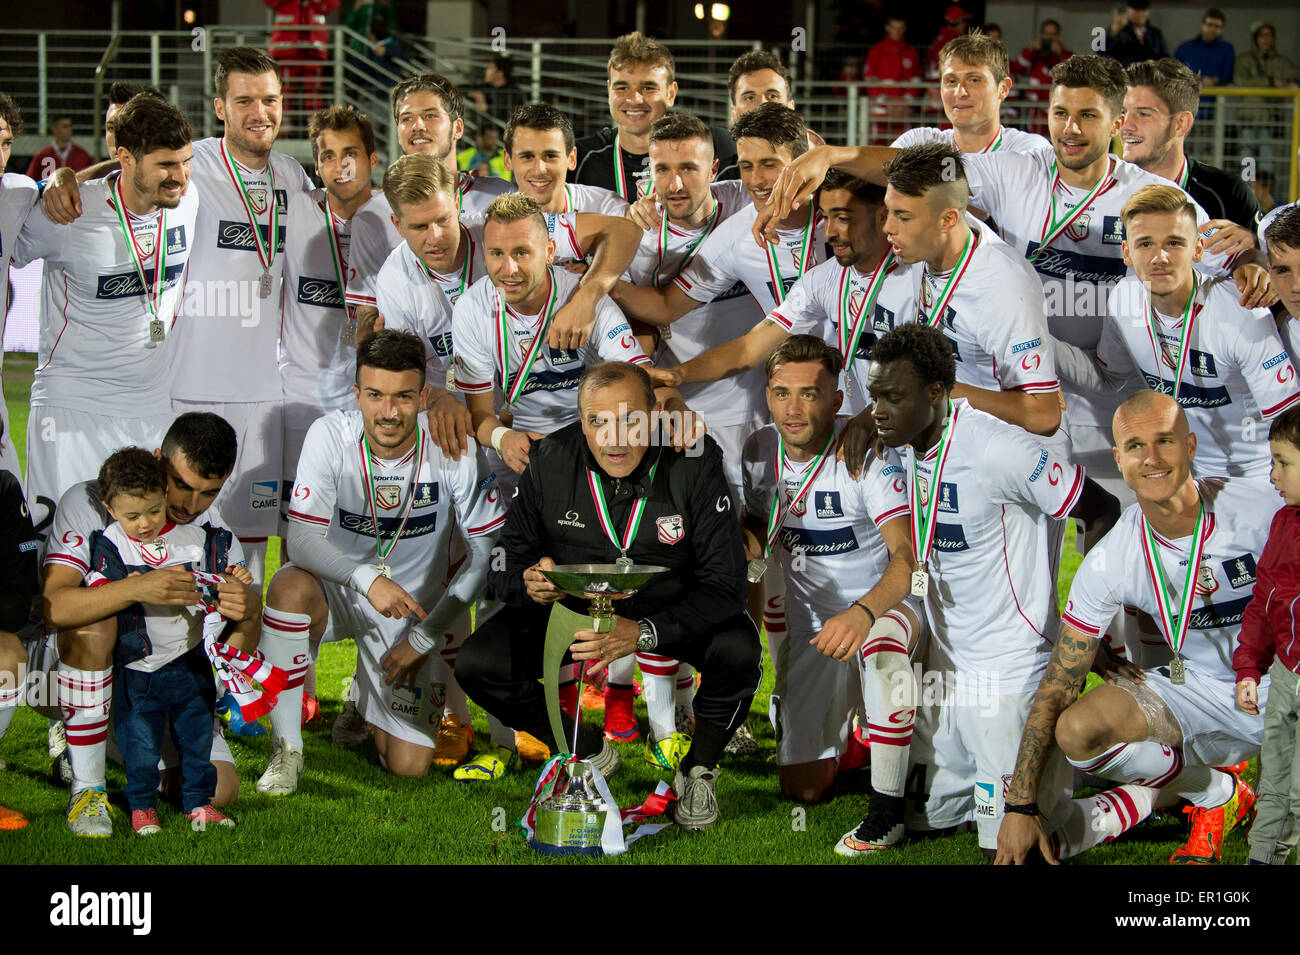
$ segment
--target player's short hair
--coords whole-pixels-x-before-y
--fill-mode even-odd
[[[640,387],[648,411],[655,409],[656,401],[653,383],[648,373],[639,365],[624,361],[603,361],[584,367],[579,379],[577,391],[577,407],[581,416],[582,398],[586,391],[607,387],[622,382],[632,382]]]
[[[389,166],[383,175],[382,189],[394,214],[401,217],[403,207],[429,201],[439,194],[455,197],[458,184],[458,175],[449,170],[440,159],[428,154],[412,154],[400,157]]]
[[[488,206],[484,214],[483,223],[484,231],[490,222],[508,224],[530,218],[543,236],[550,236],[546,220],[539,203],[531,197],[516,193],[498,195]]]
[[[1267,248],[1271,251],[1275,245],[1292,250],[1300,250],[1300,205],[1291,205],[1280,212],[1267,227],[1264,232],[1264,237]]]
[[[792,92],[789,71],[777,56],[765,50],[752,50],[740,55],[734,62],[729,70],[728,83],[730,102],[735,105],[739,80],[745,75],[763,70],[771,70],[777,73],[785,83],[787,100],[792,98]]]
[[[159,89],[151,85],[136,81],[120,80],[113,82],[109,88],[108,97],[109,104],[119,106],[124,105],[135,96],[141,94],[146,94],[162,99],[166,98]]]
[[[356,381],[359,386],[361,369],[366,366],[397,373],[415,370],[419,372],[422,383],[425,379],[426,367],[424,342],[417,336],[408,332],[389,329],[384,329],[369,334],[358,343],[356,353]]]
[[[770,102],[761,105],[739,117],[729,130],[734,141],[743,138],[754,138],[766,141],[775,150],[783,146],[789,150],[792,158],[796,158],[808,150],[808,127],[798,112],[784,105]]]
[[[1126,227],[1133,218],[1139,215],[1148,214],[1177,213],[1189,218],[1194,229],[1197,224],[1196,208],[1183,190],[1171,184],[1148,184],[1135,191],[1124,204],[1121,210],[1121,220]]]
[[[943,208],[953,208],[963,211],[969,202],[970,190],[961,154],[947,143],[927,143],[900,150],[883,168],[889,186],[901,194],[912,197],[925,197],[929,203],[931,193],[941,200]]]
[[[318,160],[319,152],[318,138],[325,131],[343,132],[352,129],[358,129],[367,158],[376,152],[376,146],[372,123],[367,115],[351,105],[332,105],[317,112],[311,118],[308,131],[314,161]]]
[[[667,74],[667,82],[670,86],[675,81],[675,61],[668,48],[656,40],[647,37],[638,30],[616,38],[607,62],[607,73],[631,67],[663,67]]]
[[[1300,406],[1291,408],[1274,418],[1270,425],[1269,436],[1270,441],[1285,441],[1300,450]]]
[[[1127,75],[1118,61],[1109,57],[1090,54],[1075,54],[1052,68],[1052,87],[1063,86],[1069,88],[1089,88],[1101,94],[1113,118],[1123,112],[1123,100],[1128,87]]]
[[[679,142],[694,139],[703,141],[708,144],[710,153],[713,154],[713,139],[711,130],[699,117],[687,111],[674,111],[656,120],[651,126],[648,141],[652,145],[658,142]]]
[[[100,500],[110,507],[114,498],[121,494],[143,497],[152,493],[166,494],[167,476],[163,463],[150,452],[140,447],[126,447],[116,451],[105,460],[98,473],[97,488]]]
[[[1185,64],[1175,59],[1166,57],[1158,60],[1148,60],[1135,63],[1129,66],[1126,71],[1129,87],[1149,87],[1162,101],[1171,114],[1185,111],[1195,114],[1199,107],[1199,99],[1202,85],[1200,77]]]
[[[195,133],[184,113],[169,101],[146,94],[139,94],[126,103],[107,124],[114,134],[116,146],[127,149],[137,162],[151,152],[157,150],[181,150],[193,140]]]
[[[235,430],[223,417],[211,412],[185,412],[175,419],[164,436],[161,447],[162,456],[167,462],[179,454],[195,472],[206,479],[224,479],[232,473],[237,459],[238,441]]]
[[[219,99],[225,100],[229,89],[230,76],[234,74],[245,74],[256,76],[269,72],[274,73],[278,80],[282,78],[279,64],[266,51],[250,46],[224,48],[217,53],[214,75],[214,86],[216,94]]]
[[[15,101],[5,93],[0,92],[0,117],[9,127],[12,134],[16,137],[23,132],[24,126],[20,109]]]
[[[1010,76],[1010,61],[1008,52],[1002,41],[989,36],[976,28],[969,33],[954,38],[944,45],[940,51],[938,60],[941,70],[946,61],[952,58],[956,58],[971,66],[987,66],[997,84]]]
[[[847,190],[856,198],[871,206],[883,205],[885,193],[884,188],[876,184],[855,177],[833,166],[827,172],[820,189],[825,190]]]
[[[575,135],[571,120],[565,112],[546,102],[539,102],[519,106],[513,113],[504,131],[503,142],[507,152],[513,154],[513,143],[515,132],[520,127],[541,132],[558,129],[562,132],[566,154],[574,149]]]
[[[941,383],[948,392],[952,390],[956,381],[956,364],[951,345],[945,335],[936,327],[910,322],[896,327],[882,336],[871,350],[871,362],[881,364],[891,363],[900,359],[908,360],[924,384]]]
[[[764,364],[765,378],[770,381],[777,368],[781,365],[799,363],[820,363],[836,382],[843,367],[843,360],[840,352],[820,337],[806,334],[796,334],[787,337],[769,356]]]
[[[443,109],[448,115],[450,121],[453,125],[458,120],[463,120],[465,109],[464,97],[454,84],[444,76],[434,73],[421,73],[401,81],[393,89],[390,96],[390,103],[394,121],[398,118],[400,104],[415,92],[428,92],[438,97]]]

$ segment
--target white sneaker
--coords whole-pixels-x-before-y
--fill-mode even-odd
[[[67,826],[72,833],[79,836],[95,838],[108,838],[112,833],[111,810],[104,790],[99,788],[86,788],[72,795],[67,814]]]
[[[63,721],[50,721],[47,732],[48,755],[53,759],[57,758],[66,752],[67,747],[65,727]]]
[[[271,760],[267,769],[257,782],[257,791],[269,795],[288,795],[296,792],[300,775],[304,767],[304,759],[302,749],[292,747],[285,738],[277,738],[273,745]]]
[[[336,719],[331,730],[331,740],[336,745],[347,747],[357,746],[365,742],[370,733],[370,728],[360,713],[354,701],[348,700],[344,705],[340,714]]]
[[[697,765],[684,775],[679,765],[673,787],[678,796],[674,812],[674,820],[682,828],[695,831],[702,831],[714,825],[721,818],[716,795],[717,769]]]

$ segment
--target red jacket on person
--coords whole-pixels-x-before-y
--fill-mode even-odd
[[[274,10],[274,28],[270,38],[269,51],[273,57],[289,59],[302,55],[320,57],[330,49],[330,33],[324,27],[326,23],[325,16],[339,7],[341,0],[263,0],[266,5]],[[281,26],[317,26],[323,29],[309,30],[281,29]]]
[[[863,79],[903,82],[920,80],[922,76],[920,58],[915,48],[903,41],[896,41],[886,37],[874,45],[867,55],[863,71]],[[873,97],[882,96],[915,96],[915,90],[892,90],[886,87],[873,87],[868,89],[868,94]]]
[[[1300,669],[1300,620],[1296,620],[1300,594],[1300,507],[1284,506],[1274,515],[1268,538],[1255,570],[1256,579],[1251,599],[1244,611],[1241,630],[1232,661],[1238,683],[1244,679],[1258,680],[1269,668],[1275,656],[1293,673]]]

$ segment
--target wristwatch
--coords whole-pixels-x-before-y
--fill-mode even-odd
[[[639,630],[639,636],[637,642],[637,652],[650,652],[656,649],[658,643],[656,630],[651,622],[647,619],[643,619],[638,622]]]

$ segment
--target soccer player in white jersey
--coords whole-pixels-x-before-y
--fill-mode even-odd
[[[358,645],[359,711],[372,727],[381,762],[393,774],[423,776],[431,765],[442,707],[433,677],[439,638],[482,592],[495,536],[505,518],[501,492],[476,445],[454,462],[429,437],[425,413],[425,348],[418,336],[383,329],[360,341],[357,352],[357,410],[334,412],[314,422],[305,442],[290,510],[290,547],[294,562],[278,570],[269,587],[263,621],[264,637],[274,633],[284,638],[267,658],[290,672],[290,685],[271,714],[274,742],[270,764],[258,783],[259,792],[283,796],[295,792],[304,765],[299,718],[301,676],[322,641],[352,634]],[[465,535],[469,559],[446,585],[450,534]]]
[[[940,80],[940,95],[945,115],[951,128],[915,127],[903,133],[891,145],[898,149],[930,142],[946,143],[962,153],[987,153],[1002,150],[1021,153],[1051,150],[1051,144],[1040,135],[1001,125],[1002,106],[1012,87],[1009,56],[1002,42],[977,31],[951,39],[939,52]]]
[[[1300,266],[1300,203],[1283,208],[1279,214],[1271,220],[1261,233],[1265,246],[1271,282],[1287,314],[1280,322],[1281,333],[1293,360],[1300,354]]]
[[[622,217],[628,212],[628,203],[616,193],[602,187],[565,182],[566,174],[576,168],[577,155],[573,128],[569,116],[548,103],[534,103],[518,107],[510,118],[503,135],[505,168],[510,171],[520,192],[536,200],[544,213],[591,212]]]
[[[73,486],[58,500],[44,561],[43,608],[47,627],[57,633],[59,706],[65,723],[73,779],[67,826],[78,836],[104,836],[112,832],[104,789],[108,710],[113,696],[113,656],[117,637],[116,614],[137,602],[184,607],[199,599],[192,575],[181,569],[164,569],[87,589],[81,583],[90,566],[90,537],[112,522],[100,501],[94,479]],[[175,524],[220,528],[227,526],[213,503],[234,466],[237,450],[236,437],[229,423],[208,412],[177,416],[155,452],[167,468],[167,518]],[[261,590],[231,581],[219,586],[219,611],[230,620],[255,620],[261,611]],[[219,774],[215,806],[232,804],[240,785],[233,758],[217,724],[214,728],[213,760]],[[251,653],[258,645],[233,637],[230,642]],[[231,554],[239,554],[237,541]]]
[[[919,629],[919,607],[903,605],[915,565],[908,523],[906,486],[896,454],[872,455],[861,479],[853,479],[836,455],[836,443],[846,420],[835,418],[842,396],[836,387],[842,363],[838,350],[817,336],[795,335],[782,342],[766,361],[766,398],[773,422],[750,436],[744,448],[746,549],[752,578],[766,572],[766,563],[780,561],[787,579],[789,633],[774,661],[775,681],[771,702],[782,795],[799,802],[816,803],[833,783],[848,742],[853,717],[865,697],[872,748],[872,791],[870,813],[884,826],[853,841],[885,846],[902,838],[903,784],[916,700],[908,655]]]
[[[1051,860],[1053,826],[1048,801],[1052,795],[1038,780],[1058,747],[1071,764],[1086,772],[1127,783],[1130,798],[1115,807],[1129,828],[1156,808],[1186,799],[1192,828],[1188,841],[1171,856],[1172,863],[1211,864],[1218,861],[1225,834],[1249,817],[1255,795],[1239,775],[1220,769],[1254,757],[1260,749],[1264,717],[1237,710],[1232,654],[1255,580],[1255,561],[1262,552],[1278,499],[1263,496],[1254,481],[1194,481],[1191,470],[1198,443],[1173,397],[1145,390],[1127,400],[1114,415],[1115,457],[1139,501],[1087,556],[1074,577],[1051,662],[1037,690],[1006,796],[1009,809],[998,838],[1000,861],[1021,862],[1037,847]],[[1131,604],[1155,617],[1170,651],[1167,664],[1080,694],[1105,627],[1121,604]],[[1266,695],[1267,676],[1259,685],[1260,709]]]
[[[283,461],[283,398],[277,356],[282,317],[285,238],[292,220],[288,197],[313,188],[299,162],[271,148],[279,131],[282,107],[279,67],[264,51],[239,46],[221,51],[216,56],[214,111],[225,126],[223,136],[200,140],[194,144],[193,176],[203,193],[184,312],[177,324],[176,358],[171,393],[174,412],[211,411],[229,420],[239,436],[239,458],[219,502],[224,516],[243,544],[253,578],[261,583],[266,542],[278,529]],[[310,214],[311,210],[297,206],[293,212]]]
[[[84,214],[70,226],[56,226],[41,209],[29,216],[11,252],[17,265],[44,258],[42,343],[32,389],[27,441],[27,490],[37,528],[46,527],[60,496],[75,483],[95,477],[103,460],[124,445],[156,446],[172,418],[168,391],[180,349],[173,326],[182,301],[188,260],[195,248],[200,189],[190,180],[192,129],[179,109],[154,97],[138,96],[114,118],[121,173],[79,185]]]
[[[915,554],[919,568],[912,578],[912,594],[924,598],[930,630],[929,668],[916,721],[909,786],[909,806],[924,805],[907,828],[945,828],[975,818],[982,849],[993,850],[1002,809],[1002,777],[1014,768],[1016,743],[1030,705],[1029,691],[1043,675],[1057,623],[1056,594],[1048,559],[1048,521],[1067,515],[1083,485],[1083,469],[1039,444],[1033,436],[950,396],[957,374],[950,344],[937,328],[910,322],[884,335],[875,347],[868,382],[880,441],[899,450],[911,502]]]
[[[1262,488],[1272,466],[1265,423],[1300,401],[1294,361],[1282,341],[1268,309],[1243,309],[1235,288],[1227,280],[1202,278],[1192,266],[1202,255],[1204,241],[1196,230],[1195,210],[1183,191],[1170,185],[1146,185],[1132,195],[1122,209],[1125,261],[1135,270],[1110,291],[1107,321],[1094,357],[1066,343],[1056,343],[1063,375],[1077,376],[1080,384],[1095,389],[1120,388],[1136,370],[1152,389],[1176,396],[1199,443],[1193,470],[1198,477],[1247,477],[1259,479]]]
[[[1030,260],[1043,280],[1049,332],[1056,338],[1094,350],[1101,332],[1109,286],[1124,276],[1120,207],[1138,187],[1162,180],[1108,154],[1110,141],[1119,127],[1127,76],[1117,62],[1105,57],[1077,55],[1055,66],[1048,123],[1055,158],[1039,153],[1023,155],[1000,151],[995,154],[962,156],[973,204],[996,219],[1006,242]],[[771,233],[773,222],[803,206],[802,198],[819,185],[827,168],[834,166],[875,182],[883,182],[882,166],[895,155],[890,149],[870,147],[824,147],[795,160],[776,184],[773,203],[757,220],[755,233]],[[1091,476],[1122,500],[1130,493],[1116,475],[1104,428],[1115,399],[1067,386],[1064,393],[1070,410],[1073,459],[1087,466]],[[1254,262],[1235,265],[1233,273],[1245,305],[1251,308],[1267,294],[1267,275]],[[1206,256],[1200,268],[1209,274],[1226,274],[1228,263],[1222,255]],[[1209,220],[1198,206],[1198,226]]]
[[[390,99],[399,145],[404,155],[429,154],[442,161],[449,171],[458,176],[457,213],[481,214],[495,196],[515,191],[515,187],[504,180],[490,176],[480,177],[458,172],[455,149],[464,131],[464,99],[459,90],[445,77],[431,72],[406,78],[392,89]],[[374,320],[377,302],[376,279],[387,257],[401,240],[391,221],[392,210],[381,193],[360,209],[354,218],[347,303],[356,308],[359,322],[368,323]]]
[[[9,265],[17,237],[39,194],[37,184],[26,176],[14,173],[3,173],[0,183],[0,342],[3,341],[5,321],[9,307]],[[8,95],[0,92],[0,171],[6,168],[15,136],[22,132],[23,124],[19,108]],[[0,469],[9,471],[22,481],[21,466],[13,446],[6,404],[0,407]]]

